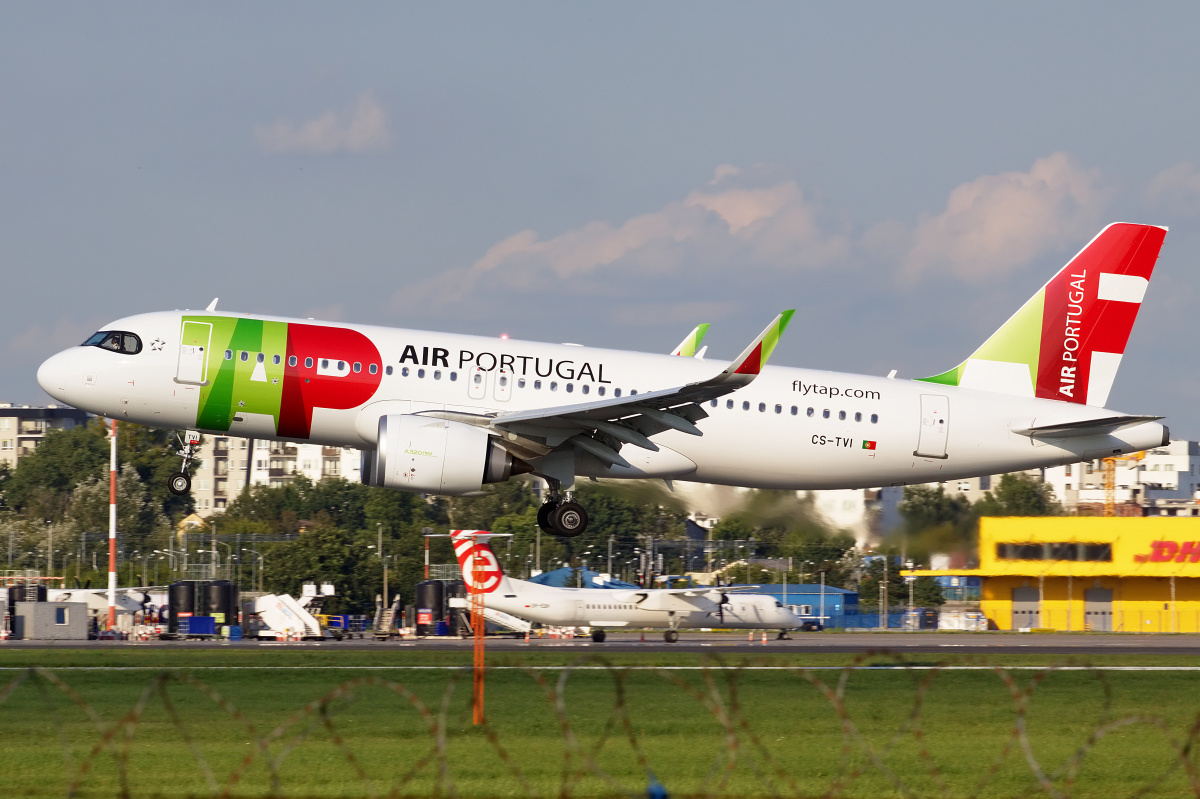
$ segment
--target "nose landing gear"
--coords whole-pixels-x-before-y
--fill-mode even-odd
[[[181,471],[171,474],[168,480],[168,490],[174,495],[186,495],[191,489],[191,477],[188,471],[188,465],[199,449],[200,432],[188,429],[179,440],[181,447],[178,452],[182,459]]]

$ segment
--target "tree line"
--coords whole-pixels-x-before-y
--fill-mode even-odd
[[[538,533],[536,515],[540,500],[532,481],[516,480],[488,487],[483,496],[442,498],[374,488],[333,477],[314,482],[297,475],[285,486],[248,486],[225,510],[192,530],[186,541],[210,541],[189,554],[192,563],[215,559],[248,590],[255,576],[265,591],[299,594],[303,581],[333,582],[339,594],[328,606],[331,612],[368,612],[380,594],[386,561],[390,592],[407,602],[424,574],[426,530],[443,537],[450,529],[487,529],[505,535],[492,543],[506,571],[517,576],[567,565],[605,571],[611,550],[615,575],[636,580],[652,544],[663,554],[662,571],[679,574],[686,569],[684,540],[686,511],[680,500],[658,483],[579,483],[577,495],[593,519],[588,534],[567,540]],[[22,458],[15,470],[0,469],[0,559],[14,569],[36,569],[66,577],[65,585],[106,585],[109,445],[106,424],[95,420],[69,430],[50,430],[36,451]],[[848,533],[830,528],[815,510],[811,495],[765,490],[746,492],[740,509],[725,516],[708,536],[719,544],[722,564],[751,559],[749,564],[726,569],[725,580],[751,583],[808,582],[860,590],[861,608],[872,609],[884,567],[865,558]],[[121,423],[119,437],[117,495],[121,585],[166,582],[179,576],[183,560],[179,522],[194,511],[192,498],[169,493],[166,478],[180,467],[174,432]],[[970,546],[979,515],[1038,515],[1060,512],[1046,485],[1018,476],[1005,476],[995,490],[973,505],[939,487],[910,487],[900,508],[905,525],[900,535],[884,539],[881,554],[921,556]],[[455,563],[448,538],[429,538],[430,560],[435,564]],[[915,586],[923,604],[940,604],[940,589],[925,577]],[[889,588],[895,598],[907,594],[902,582]],[[754,564],[753,559],[774,559],[774,569]],[[901,580],[893,567],[888,582]]]

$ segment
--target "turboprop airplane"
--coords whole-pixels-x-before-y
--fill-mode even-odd
[[[801,620],[774,598],[766,595],[738,592],[733,588],[642,589],[558,588],[511,578],[505,575],[489,543],[491,536],[487,531],[453,530],[451,538],[469,594],[482,593],[485,607],[546,625],[566,627],[590,627],[593,641],[604,642],[607,628],[665,628],[664,637],[668,643],[676,643],[680,628],[774,629],[782,634],[801,626]]]
[[[1069,463],[1166,445],[1170,435],[1157,417],[1106,410],[1105,403],[1166,233],[1165,227],[1114,223],[1105,228],[974,353],[956,367],[928,378],[910,380],[765,366],[793,312],[783,312],[732,362],[421,331],[237,314],[215,310],[156,312],[118,319],[83,342],[44,361],[37,381],[56,400],[103,416],[155,426],[210,433],[361,448],[363,481],[371,485],[432,494],[462,495],[527,472],[546,480],[548,497],[537,517],[543,529],[558,536],[578,536],[588,525],[586,510],[570,498],[576,478],[652,478],[776,489],[835,489],[924,483]],[[188,443],[181,472],[170,479],[176,494],[190,489]]]

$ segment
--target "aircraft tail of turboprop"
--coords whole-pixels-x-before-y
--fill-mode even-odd
[[[461,568],[465,585],[469,594],[480,593],[487,594],[509,586],[510,580],[504,573],[490,544],[492,535],[489,531],[473,530],[452,530],[450,534],[455,553]]]
[[[964,362],[950,370],[922,381],[1104,407],[1167,231],[1164,227],[1123,223],[1109,224]]]

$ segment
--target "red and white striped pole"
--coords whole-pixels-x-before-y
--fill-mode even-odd
[[[117,455],[117,421],[112,418],[111,422],[110,449],[110,498],[109,521],[109,569],[108,592],[108,630],[114,630],[116,625],[116,600],[117,577],[116,571],[117,565],[116,548],[117,515],[116,492]]]

